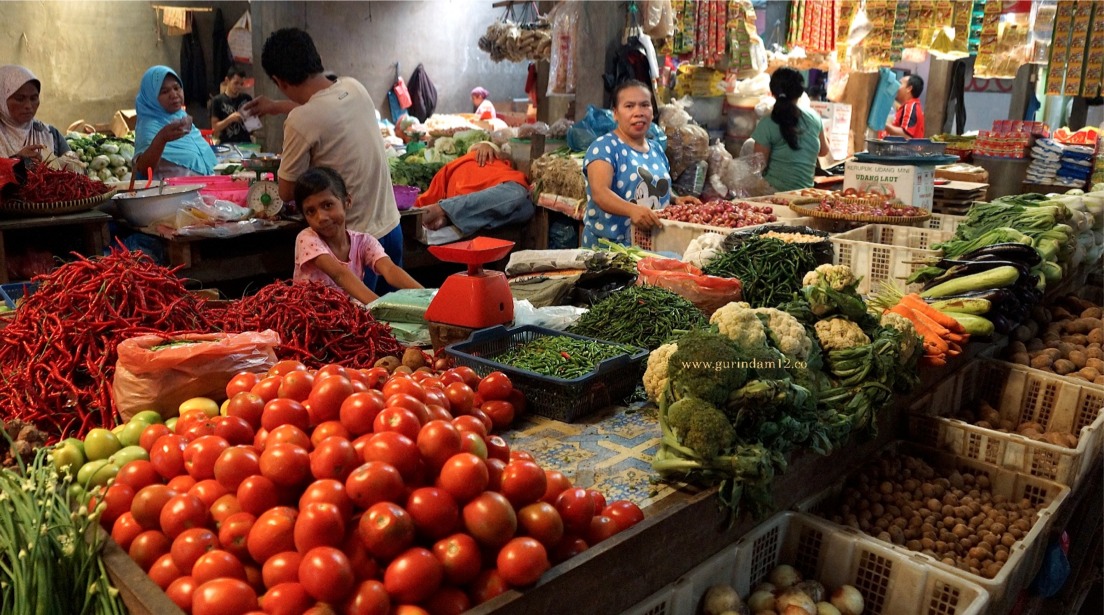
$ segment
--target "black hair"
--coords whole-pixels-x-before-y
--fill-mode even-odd
[[[792,150],[799,150],[798,138],[799,134],[798,126],[802,116],[802,112],[797,106],[797,101],[804,92],[804,80],[800,72],[792,68],[786,67],[779,67],[771,76],[769,88],[776,101],[771,114],[771,118],[778,126],[782,136]]]
[[[238,66],[231,66],[228,70],[225,76],[225,79],[229,80],[235,77],[240,77],[244,79],[247,77],[246,71],[242,68]]]
[[[910,87],[913,97],[918,98],[924,90],[924,80],[919,76],[914,74],[906,77],[906,84]]]
[[[331,168],[319,166],[311,168],[298,178],[294,187],[294,200],[301,207],[307,198],[327,190],[343,202],[348,198],[348,194],[345,182],[339,173]]]
[[[324,69],[320,56],[309,34],[299,28],[283,28],[270,35],[264,44],[261,57],[262,67],[270,78],[278,78],[292,85],[302,84],[312,75],[323,73]]]
[[[615,109],[619,102],[619,94],[626,89],[634,87],[639,87],[651,93],[650,87],[646,84],[640,81],[633,79],[627,79],[617,84],[614,88],[611,94],[612,105]]]

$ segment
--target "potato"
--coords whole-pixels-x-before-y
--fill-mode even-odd
[[[1104,376],[1100,376],[1093,380],[1094,385],[1095,384],[1100,385],[1104,385]]]
[[[1104,318],[1104,309],[1098,306],[1094,306],[1084,310],[1081,314],[1081,318],[1088,318],[1099,319]]]
[[[1071,334],[1062,338],[1062,342],[1071,346],[1065,353],[1067,356],[1070,351],[1082,349],[1088,342],[1087,340],[1087,336],[1083,334]],[[1060,350],[1062,347],[1060,344]]]
[[[1015,353],[1011,355],[1010,359],[1012,363],[1023,365],[1030,365],[1031,359],[1026,352],[1021,352],[1019,353]]]
[[[1096,370],[1100,373],[1104,373],[1104,360],[1090,357],[1086,359],[1085,367],[1091,367]]]
[[[1023,353],[1027,353],[1028,350],[1024,342],[1018,341],[1013,341],[1008,345],[1008,350],[1009,354]]]
[[[1055,335],[1051,337],[1044,338],[1044,342],[1048,350],[1052,350],[1057,353],[1061,356],[1061,352],[1058,347],[1062,344],[1060,336]]]
[[[1040,354],[1031,359],[1029,363],[1030,367],[1043,370],[1052,371],[1052,365],[1053,361],[1049,355],[1044,353],[1045,354]]]
[[[1081,374],[1087,381],[1092,382],[1096,378],[1101,375],[1099,371],[1094,368],[1090,367],[1085,367],[1080,370],[1077,373]]]
[[[1023,324],[1016,327],[1012,332],[1011,335],[1013,339],[1019,342],[1025,342],[1034,338],[1034,334],[1030,328]]]
[[[1087,363],[1087,357],[1083,351],[1079,350],[1074,350],[1067,354],[1066,358],[1074,364],[1079,369],[1084,368]]]
[[[1043,440],[1051,444],[1066,447],[1068,442],[1065,434],[1058,432],[1048,432],[1043,435]]]
[[[1104,350],[1101,349],[1099,345],[1090,344],[1087,348],[1083,351],[1089,359],[1093,359],[1104,360]]]
[[[1104,343],[1104,328],[1096,328],[1088,332],[1087,337],[1087,341],[1090,343],[1094,343],[1099,344]]]
[[[386,356],[379,359],[374,363],[373,367],[383,367],[390,371],[394,371],[395,368],[401,365],[400,361],[397,357],[391,356]]]
[[[1054,372],[1060,375],[1065,375],[1076,370],[1076,366],[1070,361],[1066,359],[1059,359],[1054,362],[1053,366]]]
[[[1068,358],[1071,352],[1077,351],[1079,347],[1067,341],[1061,341],[1058,346],[1058,350],[1060,351],[1063,358]]]
[[[1046,347],[1041,339],[1036,338],[1031,340],[1027,342],[1026,347],[1029,352],[1036,352],[1041,350]]]
[[[416,370],[426,365],[425,356],[419,348],[411,347],[404,352],[402,359],[402,364],[413,370]]]
[[[1079,443],[1079,439],[1076,435],[1070,434],[1065,434],[1066,438],[1066,444],[1068,447],[1076,449]]]
[[[1052,360],[1050,361],[1056,361],[1062,358],[1063,356],[1061,352],[1058,348],[1054,347],[1048,347],[1042,352],[1046,355]]]

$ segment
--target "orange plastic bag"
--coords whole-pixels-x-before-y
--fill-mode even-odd
[[[640,260],[637,264],[639,275],[636,284],[648,284],[671,290],[688,300],[708,315],[732,301],[740,301],[742,297],[742,286],[740,280],[707,275],[691,264],[673,259],[663,259],[651,257]]]
[[[120,414],[125,420],[143,410],[156,410],[165,418],[176,416],[180,403],[194,397],[207,397],[217,400],[224,398],[226,385],[240,371],[264,372],[276,363],[275,347],[280,344],[279,334],[271,330],[261,332],[246,332],[238,334],[211,334],[174,336],[144,335],[125,340],[118,345],[118,358],[113,384],[114,401]]]

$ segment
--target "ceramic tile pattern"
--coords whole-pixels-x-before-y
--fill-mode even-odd
[[[524,417],[504,435],[512,448],[529,451],[544,468],[561,471],[578,486],[597,489],[610,501],[627,498],[644,508],[675,491],[669,485],[652,482],[655,475],[651,469],[651,461],[659,445],[660,428],[654,407],[641,409],[635,404],[632,408],[612,407],[583,418],[576,423],[566,423],[530,414]]]

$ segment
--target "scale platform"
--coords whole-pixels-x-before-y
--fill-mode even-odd
[[[505,274],[498,271],[483,270],[482,265],[505,257],[516,244],[512,241],[483,237],[477,237],[469,240],[438,246],[429,246],[429,252],[443,261],[467,265],[467,271],[451,275],[447,278],[430,304],[425,315],[426,320],[444,324],[475,329],[510,323],[513,319],[513,299]]]

